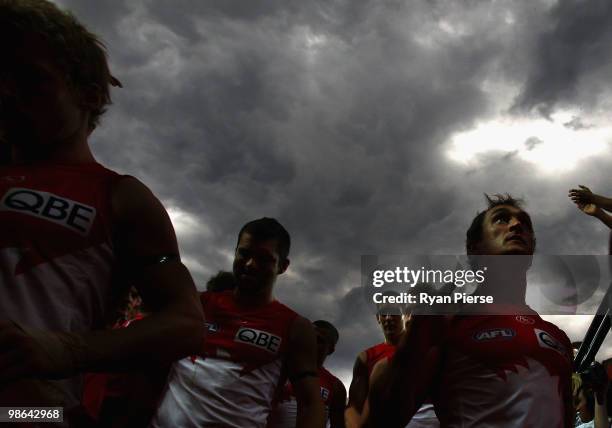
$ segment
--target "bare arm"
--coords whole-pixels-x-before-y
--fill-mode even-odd
[[[404,427],[430,394],[439,370],[440,357],[447,326],[447,318],[440,316],[415,316],[412,321],[413,325],[409,334],[404,337],[397,349],[395,354],[386,367],[381,366],[372,381],[368,397],[370,417],[365,421],[364,427]]]
[[[118,238],[115,244],[115,249],[120,261],[130,271],[131,281],[137,286],[144,300],[152,309],[150,316],[124,329],[106,330],[78,333],[38,331],[9,322],[0,322],[0,343],[9,344],[13,358],[0,360],[0,382],[31,375],[50,378],[60,378],[67,377],[79,371],[118,371],[140,366],[144,363],[163,364],[198,351],[203,337],[203,315],[193,282],[187,270],[178,259],[161,263],[151,263],[145,262],[160,256],[174,254],[178,256],[178,249],[173,229],[165,210],[157,199],[145,186],[135,179],[123,179],[118,182],[112,194],[113,218]]]
[[[296,428],[322,428],[325,424],[324,408],[320,393],[320,385],[317,368],[316,343],[316,334],[310,322],[299,316],[292,324],[289,338],[288,375],[293,387],[297,403],[297,409]]]
[[[579,185],[579,189],[570,189],[568,196],[572,199],[572,201],[578,205],[594,204],[594,205],[607,211],[612,211],[612,199],[604,196],[593,193],[589,188],[583,185]]]
[[[345,413],[346,424],[347,428],[355,428],[361,426],[362,413],[364,404],[366,400],[369,388],[369,376],[366,361],[366,357],[365,352],[361,352],[356,359],[353,370],[353,377],[349,389],[349,393],[348,404]]]
[[[374,366],[372,370],[371,374],[369,378],[370,385],[376,384],[388,369],[389,363],[388,357],[377,362]],[[362,424],[358,425],[361,427],[370,417],[370,410],[369,399],[366,398],[361,415],[361,420]]]
[[[595,398],[594,415],[594,428],[609,428],[608,416],[607,407],[607,392],[609,384],[606,376],[606,382],[599,387],[594,393]]]
[[[345,388],[341,381],[337,380],[333,388],[333,400],[329,406],[329,410],[330,428],[345,428],[345,423],[344,412],[346,404],[346,400],[347,396]]]
[[[612,218],[609,214],[594,203],[588,203],[576,202],[577,207],[584,213],[598,219],[608,227],[608,228],[612,229]]]
[[[609,228],[612,229],[612,218],[609,214],[602,210],[600,210],[593,216],[597,218]]]

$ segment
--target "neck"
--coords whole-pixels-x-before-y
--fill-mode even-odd
[[[485,259],[487,268],[485,275],[485,281],[478,288],[476,294],[493,296],[495,303],[520,306],[525,305],[526,288],[527,284],[526,278],[527,270],[530,264],[531,256],[514,256],[492,256]]]
[[[27,144],[12,145],[12,163],[29,163],[45,161],[74,164],[95,162],[95,159],[90,149],[88,142],[89,132],[87,126],[82,126],[72,135],[58,141],[48,141],[44,143],[31,145]]]
[[[400,340],[402,336],[402,333],[401,333],[397,335],[389,335],[385,334],[385,343],[390,345],[394,345],[394,346],[398,345]]]

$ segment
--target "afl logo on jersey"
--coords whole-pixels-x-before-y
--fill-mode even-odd
[[[474,340],[479,341],[484,341],[500,339],[510,339],[516,336],[516,332],[512,329],[508,328],[497,328],[495,329],[490,329],[477,332],[473,335]]]
[[[274,354],[278,353],[281,341],[281,338],[268,332],[250,328],[242,327],[237,331],[234,341],[258,347]]]
[[[49,193],[35,190],[20,188],[11,188],[4,196],[0,202],[0,211],[11,211],[25,214],[53,222],[73,230],[82,235],[87,235],[92,225],[96,215],[96,210],[92,207],[84,205],[72,200]]]

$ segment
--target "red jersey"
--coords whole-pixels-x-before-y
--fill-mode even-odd
[[[200,295],[206,318],[207,334],[199,355],[177,361],[172,367],[165,393],[151,427],[199,426],[252,427],[265,427],[272,405],[273,398],[284,381],[284,365],[286,357],[290,327],[298,315],[293,311],[276,300],[259,307],[242,307],[237,304],[232,290],[218,293],[205,292]]]
[[[543,320],[531,310],[527,315],[463,316],[454,317],[450,323],[447,337],[443,344],[441,375],[437,384],[437,393],[433,400],[442,426],[468,428],[473,427],[484,428],[504,426],[529,427],[564,427],[565,407],[570,400],[571,346],[566,334],[552,324]]]
[[[373,346],[365,350],[366,356],[366,363],[368,370],[368,375],[371,375],[373,369],[376,363],[381,360],[392,357],[396,350],[396,346],[394,345],[383,342]]]
[[[34,165],[13,165],[0,167],[0,296],[0,318],[14,321],[29,328],[74,332],[91,330],[102,325],[111,300],[113,270],[116,264],[113,249],[111,219],[111,187],[121,176],[96,163],[69,165],[41,163]],[[4,406],[14,398],[23,403],[70,406],[78,403],[80,395],[78,379],[62,381],[23,381],[0,389],[0,401]]]
[[[294,428],[296,425],[297,411],[297,401],[292,386],[290,382],[286,382],[284,386],[272,415],[270,424],[268,426],[271,428]],[[334,400],[334,385],[338,382],[342,382],[322,366],[318,370],[318,374],[320,385],[321,398],[325,406],[326,418],[326,426],[329,426],[329,413],[330,405]]]

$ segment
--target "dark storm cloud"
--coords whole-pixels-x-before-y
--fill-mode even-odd
[[[588,253],[600,248],[600,226],[573,210],[565,194],[579,179],[599,190],[611,189],[602,177],[603,160],[594,169],[557,180],[534,178],[534,168],[510,152],[488,153],[471,170],[451,162],[446,154],[448,138],[498,114],[496,84],[520,86],[530,74],[518,105],[525,108],[569,98],[584,75],[597,74],[609,33],[598,17],[579,8],[578,3],[564,1],[550,10],[547,2],[337,1],[292,2],[224,1],[85,1],[63,0],[66,5],[107,42],[113,72],[125,86],[113,92],[114,103],[91,139],[97,157],[110,167],[139,177],[170,207],[187,214],[178,232],[182,253],[200,287],[219,269],[229,269],[237,232],[246,221],[263,216],[277,217],[292,234],[291,271],[278,279],[277,296],[311,319],[325,318],[337,324],[342,338],[333,361],[336,367],[351,368],[357,350],[381,340],[379,328],[360,295],[360,255],[392,253],[449,254],[464,252],[465,229],[477,211],[484,208],[482,194],[507,192],[526,197],[537,228],[539,251]],[[585,19],[575,26],[568,20],[573,10]],[[597,2],[600,17],[610,13],[604,0]],[[577,31],[589,22],[598,37]],[[565,71],[545,79],[557,67]],[[580,91],[583,103],[591,92]]]
[[[523,92],[517,102],[517,107],[529,109],[536,108],[548,116],[557,103],[572,104],[581,99],[581,92],[587,91],[591,102],[597,101],[597,88],[604,91],[608,86],[612,62],[610,55],[612,48],[612,3],[606,0],[597,0],[586,2],[575,0],[560,0],[551,10],[547,25],[541,34],[533,54],[531,69]]]

